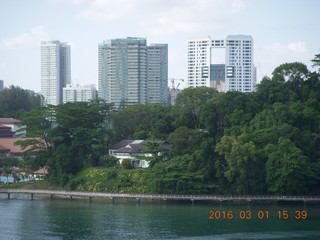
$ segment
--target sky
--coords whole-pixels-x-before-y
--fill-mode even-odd
[[[206,37],[217,38],[224,38],[228,35],[244,34],[253,36],[254,42],[254,63],[257,68],[257,77],[258,83],[264,75],[271,76],[272,71],[280,64],[294,62],[301,62],[305,64],[312,70],[310,61],[316,54],[320,53],[320,21],[319,14],[320,0],[27,0],[0,0],[0,79],[4,81],[6,87],[13,85],[39,92],[41,88],[40,71],[40,41],[57,40],[71,44],[71,73],[72,83],[87,84],[94,84],[98,87],[98,44],[108,39],[132,37],[140,37],[147,38],[148,44],[155,43],[167,43],[169,50],[169,78],[187,79],[187,39]]]

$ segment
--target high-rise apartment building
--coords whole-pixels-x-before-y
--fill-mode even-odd
[[[147,46],[147,104],[159,104],[166,105],[168,102],[168,44],[152,44],[149,46]]]
[[[44,97],[45,104],[49,104],[56,105],[63,103],[63,89],[66,85],[71,83],[71,65],[70,46],[65,43],[54,40],[56,41],[42,41],[41,44],[41,93]]]
[[[4,81],[2,80],[0,80],[0,91],[4,89]]]
[[[96,88],[94,84],[83,85],[75,84],[67,84],[66,87],[63,88],[63,103],[72,102],[88,102],[88,101],[96,99],[97,95],[97,93]]]
[[[209,38],[190,40],[188,42],[188,87],[198,87],[203,86],[216,88],[220,91],[230,91],[251,92],[255,90],[256,80],[256,72],[253,63],[253,40],[251,36],[245,35],[230,35],[223,39],[213,39]]]
[[[146,39],[142,38],[133,38],[129,37],[121,39],[112,39],[99,44],[99,97],[104,99],[110,103],[114,103],[116,109],[120,109],[133,104],[145,104],[152,103],[167,104],[168,65],[168,49],[167,44],[154,44],[148,47]]]

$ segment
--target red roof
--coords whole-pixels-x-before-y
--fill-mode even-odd
[[[48,174],[48,171],[46,167],[44,167],[34,172],[36,174]]]
[[[7,129],[11,130],[11,127],[9,126],[7,126],[0,124],[0,129]]]
[[[10,149],[11,154],[16,155],[18,155],[30,149],[30,147],[27,147],[27,148],[23,150],[21,147],[22,146],[17,145],[17,146],[13,144],[17,141],[32,139],[41,139],[39,138],[0,138],[0,145],[8,149]]]
[[[7,137],[15,135],[14,134],[14,132],[10,131],[0,131],[0,136],[3,135],[9,135]]]
[[[10,170],[13,172],[26,172],[30,170],[31,169],[24,168],[20,169],[22,168],[14,168]]]
[[[0,124],[15,124],[20,122],[22,121],[12,118],[0,118]]]
[[[10,149],[7,148],[1,145],[0,146],[0,152],[10,152]]]
[[[13,136],[15,133],[11,131],[11,127],[9,126],[7,126],[0,124],[0,137],[13,137]]]

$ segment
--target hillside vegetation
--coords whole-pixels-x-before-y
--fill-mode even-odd
[[[275,68],[271,78],[264,77],[254,93],[229,92],[220,93],[213,89],[204,87],[185,89],[178,95],[175,106],[147,105],[134,105],[116,112],[112,110],[112,106],[100,100],[87,103],[70,103],[62,105],[36,108],[24,114],[21,119],[26,126],[30,136],[41,136],[45,141],[36,158],[27,158],[26,164],[36,167],[45,165],[49,167],[51,182],[78,190],[118,192],[163,193],[213,194],[320,194],[320,72],[311,72],[303,63],[287,63]],[[158,158],[151,158],[152,163],[148,169],[122,169],[111,157],[107,156],[107,147],[122,139],[147,139],[168,141],[173,146],[167,154],[170,160],[164,163]],[[320,55],[316,55],[314,61],[315,67],[319,66]],[[33,143],[23,143],[28,146]]]

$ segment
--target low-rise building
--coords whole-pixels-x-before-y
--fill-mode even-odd
[[[5,155],[6,157],[9,153],[10,151],[11,150],[1,145],[0,146],[0,155]]]
[[[0,118],[0,138],[3,137],[18,137],[18,136],[22,137],[26,135],[26,131],[25,130],[21,131],[21,129],[25,128],[25,126],[21,126],[18,124],[22,121],[12,118]]]
[[[42,167],[44,168],[41,168],[38,170],[34,172],[34,180],[43,180],[48,174],[48,169],[46,167]]]
[[[17,141],[26,140],[38,140],[41,138],[0,138],[0,153],[2,153],[7,156],[12,156],[22,160],[23,156],[23,153],[31,149],[32,147],[30,146],[24,149],[19,145],[15,145],[15,144]],[[36,151],[36,149],[32,149],[35,151]]]
[[[66,87],[63,88],[63,103],[72,102],[87,102],[91,100],[93,100],[97,98],[97,92],[96,88],[94,84],[83,85],[75,84],[67,84]]]
[[[12,130],[11,132],[11,127],[0,124],[0,138],[7,137],[13,137],[15,133]]]
[[[162,152],[169,149],[171,145],[166,142],[162,141],[137,140],[122,140],[109,148],[109,155],[111,155],[119,159],[120,165],[124,159],[130,159],[133,166],[133,167],[138,168],[145,168],[149,167],[149,161],[141,159],[140,160],[138,156],[151,157],[154,155],[148,151],[148,142],[158,142],[159,144],[159,150],[158,155],[162,155]]]

